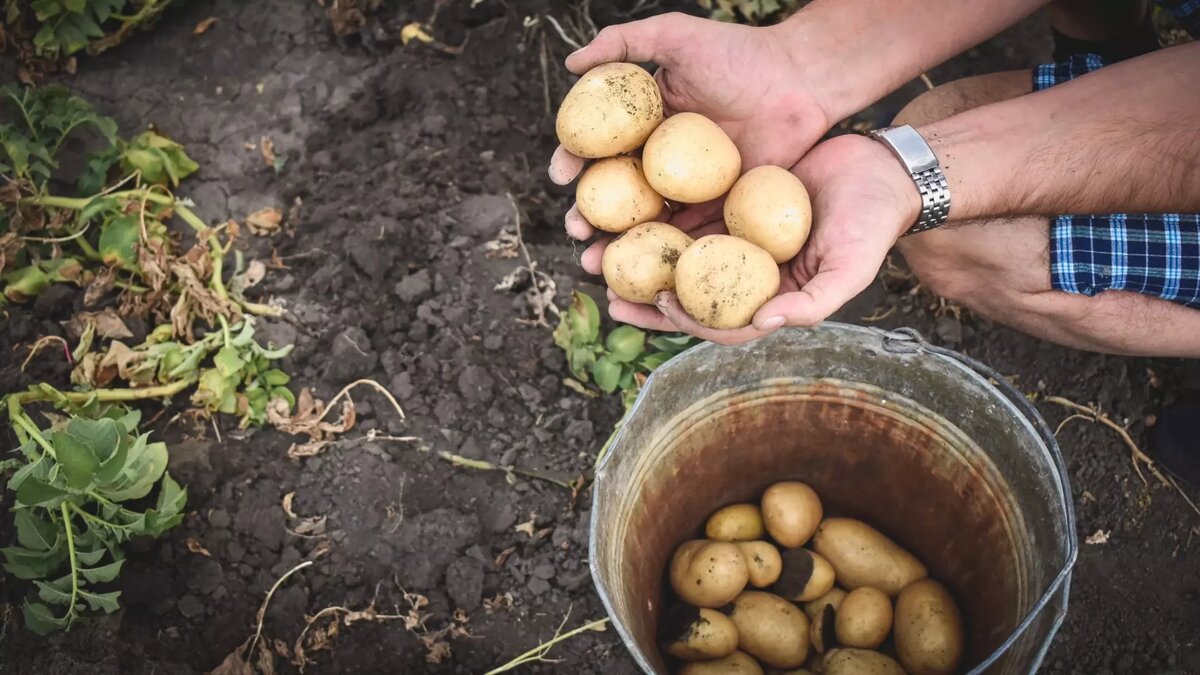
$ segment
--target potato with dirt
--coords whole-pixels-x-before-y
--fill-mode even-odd
[[[909,584],[900,592],[895,609],[895,642],[900,662],[910,675],[949,675],[957,671],[965,650],[965,638],[962,616],[953,598],[946,587],[932,579],[922,579]]]
[[[718,608],[734,600],[748,583],[749,575],[745,558],[739,548],[734,543],[703,540],[691,540],[680,545],[672,557],[669,570],[670,584],[681,600],[696,607],[705,608]]]
[[[860,587],[849,592],[843,600],[835,613],[835,632],[837,640],[840,644],[850,647],[873,649],[879,647],[887,638],[893,624],[893,607],[890,599],[884,592],[868,587]]]
[[[765,533],[761,514],[757,505],[748,503],[738,503],[723,507],[715,512],[706,522],[705,533],[707,538],[718,541],[747,541],[761,539]]]
[[[813,547],[817,553],[825,557],[833,567],[839,584],[849,590],[867,586],[876,588],[894,599],[908,583],[927,577],[927,569],[919,560],[876,529],[859,520],[847,518],[828,518],[821,523],[813,537]],[[764,508],[764,516],[770,531],[770,521]]]
[[[838,648],[828,652],[825,657],[823,675],[906,675],[905,671],[895,660],[881,653],[865,649],[849,648]]]
[[[677,671],[677,675],[763,675],[763,670],[756,660],[744,652],[736,651],[731,654],[719,659],[708,661],[687,663]]]
[[[804,611],[811,619],[823,611],[825,606],[830,606],[836,611],[842,601],[847,594],[844,590],[835,587],[816,599],[809,602],[804,605]]]
[[[741,541],[735,542],[746,558],[750,585],[759,588],[765,588],[773,584],[778,580],[782,570],[782,561],[780,552],[772,543],[765,541]]]
[[[649,72],[637,65],[625,63],[606,63],[587,71],[569,90],[558,111],[556,121],[556,135],[565,149],[580,157],[597,159],[628,153],[642,146],[663,120],[663,102],[657,83]]]
[[[831,605],[826,605],[820,613],[810,621],[810,644],[817,653],[824,653],[836,644],[835,611]]]
[[[748,240],[770,253],[776,262],[782,264],[794,258],[802,248],[810,233],[812,218],[811,204],[807,190],[795,174],[779,166],[765,165],[749,170],[737,180],[727,196],[723,209],[725,224],[730,234]]]
[[[796,602],[807,602],[815,600],[832,590],[835,580],[835,574],[831,564],[820,555],[802,548],[785,549],[781,554],[782,570],[773,590],[783,598]]]
[[[665,201],[649,184],[643,172],[641,160],[635,157],[612,157],[599,160],[586,169],[579,180],[576,191],[576,205],[581,215],[595,228],[611,233],[622,233],[637,225],[655,220],[665,209]]]
[[[684,203],[699,203],[709,201],[725,195],[734,184],[741,171],[741,158],[736,145],[716,123],[697,113],[682,112],[669,117],[660,124],[647,139],[642,152],[643,167],[650,185],[660,194],[669,199]]]
[[[674,606],[666,618],[664,624],[664,634],[667,639],[663,645],[663,651],[685,661],[703,661],[721,658],[734,652],[738,644],[738,632],[732,621],[719,611],[680,604]]]
[[[653,303],[658,292],[675,290],[677,261],[694,242],[691,237],[669,224],[657,222],[649,222],[635,226],[610,243],[604,251],[601,263],[604,278],[609,288],[618,296],[628,301],[643,304]]]
[[[795,605],[776,595],[760,591],[746,591],[737,596],[731,607],[725,609],[738,630],[739,648],[770,666],[781,669],[796,668],[804,664],[809,652],[809,622],[807,616]]]
[[[807,543],[820,524],[823,514],[822,504],[816,492],[807,484],[796,481],[784,481],[769,486],[763,494],[760,502],[765,527],[772,538],[782,546],[789,548],[799,548]]]
[[[748,326],[759,308],[778,293],[780,282],[779,268],[769,253],[749,242],[730,235],[713,234],[700,238],[681,255],[675,269],[675,286],[679,302],[688,315],[704,326],[716,329],[734,329]]]

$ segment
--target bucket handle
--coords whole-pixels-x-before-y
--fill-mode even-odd
[[[1065,592],[1069,591],[1069,579],[1078,554],[1078,544],[1076,540],[1074,507],[1069,497],[1069,486],[1065,464],[1053,433],[1036,408],[999,373],[980,362],[958,352],[930,344],[915,329],[904,327],[883,333],[880,346],[887,352],[899,354],[914,354],[923,352],[955,362],[970,369],[988,381],[1010,401],[1034,427],[1050,451],[1050,456],[1065,484],[1065,490],[1058,495],[1065,514],[1068,532],[1067,543],[1067,556],[1063,566],[1020,624],[990,656],[970,671],[969,675],[981,674],[1009,650],[1026,632],[1045,608],[1061,590]],[[1049,639],[1035,656],[1029,672],[1035,672],[1042,662],[1049,648]],[[1067,599],[1064,595],[1063,605],[1050,632],[1051,639],[1061,625],[1066,613]]]

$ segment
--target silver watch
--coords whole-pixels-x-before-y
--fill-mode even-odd
[[[885,144],[902,162],[917,186],[922,202],[922,210],[916,224],[906,232],[905,236],[938,227],[947,220],[951,201],[947,181],[942,171],[937,157],[927,143],[915,129],[908,125],[881,128],[867,132],[871,137]]]

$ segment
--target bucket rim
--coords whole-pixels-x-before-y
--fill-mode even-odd
[[[1029,672],[1037,672],[1066,616],[1071,573],[1078,556],[1075,514],[1070,483],[1064,458],[1053,432],[1036,407],[1003,376],[982,362],[954,350],[930,344],[915,328],[903,327],[888,331],[872,327],[833,321],[826,321],[811,328],[784,328],[780,332],[840,331],[879,338],[881,349],[890,354],[928,354],[960,368],[965,376],[998,393],[1033,429],[1043,444],[1053,467],[1058,490],[1058,502],[1064,516],[1066,530],[1064,563],[1030,610],[1009,635],[991,654],[969,671],[966,675],[981,675],[1006,653],[1026,632],[1046,607],[1061,593],[1062,601],[1042,646],[1033,656]],[[652,666],[635,647],[636,642],[622,622],[617,620],[608,591],[601,579],[595,552],[600,510],[597,503],[600,492],[594,488],[603,478],[627,430],[624,424],[620,424],[594,472],[592,510],[589,520],[589,569],[595,589],[608,617],[632,658],[645,673],[654,673]],[[650,374],[623,419],[633,415],[642,405],[652,384],[661,372],[669,372],[678,359],[672,358]],[[736,349],[741,346],[728,347],[705,340],[679,354],[716,349]]]

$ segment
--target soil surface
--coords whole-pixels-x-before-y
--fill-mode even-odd
[[[203,168],[180,188],[213,224],[274,205],[288,212],[286,235],[244,242],[249,256],[279,255],[288,268],[271,271],[261,288],[289,310],[262,330],[276,342],[297,344],[287,365],[297,386],[311,386],[324,401],[356,378],[375,378],[397,396],[405,420],[378,394],[357,390],[358,426],[324,454],[299,461],[286,457],[292,437],[273,430],[239,432],[224,420],[220,438],[160,419],[157,432],[171,445],[171,472],[189,487],[189,515],[179,529],[133,552],[121,580],[124,610],[67,634],[40,639],[25,632],[16,613],[0,629],[0,672],[13,674],[206,673],[255,633],[257,608],[277,578],[310,559],[275,592],[261,627],[268,644],[292,645],[310,616],[330,606],[406,615],[416,594],[426,598],[424,630],[394,619],[343,624],[307,673],[481,673],[550,638],[564,621],[568,629],[604,615],[587,570],[588,500],[550,482],[462,468],[439,458],[438,451],[546,472],[568,479],[584,474],[621,413],[618,400],[584,398],[562,385],[566,365],[547,328],[517,321],[533,318],[523,294],[493,290],[522,260],[487,256],[485,246],[518,217],[531,257],[555,279],[560,307],[576,287],[602,300],[604,290],[578,269],[578,249],[561,231],[570,191],[552,187],[543,170],[554,144],[551,109],[571,85],[560,61],[571,50],[543,16],[569,19],[573,8],[556,0],[456,1],[389,3],[352,38],[335,38],[318,3],[298,0],[195,1],[167,14],[158,28],[99,58],[82,60],[70,84],[131,132],[150,122],[184,144]],[[1071,610],[1046,662],[1050,673],[1195,673],[1200,664],[1200,521],[1177,492],[1141,482],[1117,433],[1096,424],[1072,420],[1059,435],[1073,485],[1082,548],[1071,589]],[[1097,403],[1144,443],[1149,416],[1200,386],[1196,362],[1121,358],[1083,353],[1043,343],[946,308],[899,273],[885,275],[838,318],[887,327],[905,326],[990,364],[1026,391]],[[0,331],[0,379],[4,392],[23,387],[35,376],[65,383],[67,368],[47,358],[29,374],[18,371],[26,346],[42,334],[56,333],[81,299],[57,291],[9,314]],[[1031,20],[930,73],[934,82],[1042,62],[1049,54],[1048,32],[1039,20]],[[634,673],[636,667],[611,629],[572,638],[527,672]],[[432,35],[459,54],[398,40],[403,25],[429,21]],[[922,88],[918,81],[866,113],[871,124],[882,122]],[[265,135],[287,162],[278,173],[265,165],[257,145]],[[600,25],[623,20],[619,2],[592,11]],[[1068,416],[1061,406],[1038,403],[1052,426]],[[211,15],[219,21],[203,35],[192,35],[194,24]],[[27,588],[9,583],[3,595],[17,605]],[[429,660],[439,640],[450,648],[438,664]],[[370,429],[417,442],[365,437]],[[300,518],[320,518],[297,535]],[[297,671],[278,657],[276,672]],[[292,493],[293,520],[281,504]],[[1082,544],[1099,531],[1107,543]],[[192,539],[209,553],[190,552]]]

